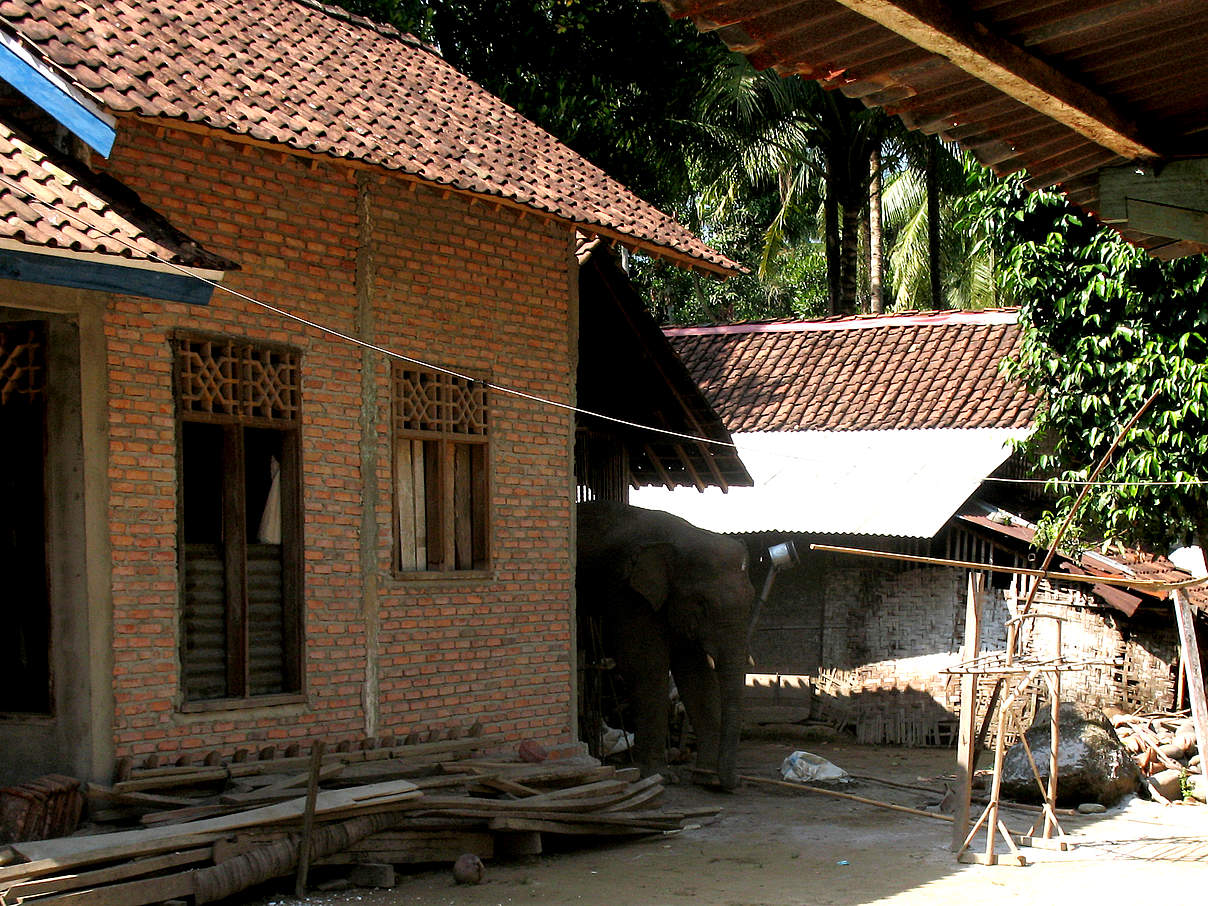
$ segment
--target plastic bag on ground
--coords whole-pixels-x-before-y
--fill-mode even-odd
[[[795,751],[784,760],[780,770],[782,778],[787,781],[804,782],[848,782],[852,779],[846,771],[818,755],[802,751]]]

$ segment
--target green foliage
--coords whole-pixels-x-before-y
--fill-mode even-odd
[[[830,259],[823,259],[832,282],[844,298],[835,300],[840,310],[856,309],[858,225],[868,202],[871,155],[891,137],[905,134],[899,120],[835,92],[824,91],[817,83],[794,76],[783,78],[771,71],[757,72],[745,58],[734,56],[717,71],[701,102],[697,118],[709,143],[697,145],[694,169],[704,204],[724,217],[733,208],[745,208],[746,215],[762,215],[764,226],[758,257],[758,276],[768,282],[778,270],[791,273],[801,262],[802,245],[822,239],[832,248]],[[849,214],[842,229],[837,218],[827,227],[821,214],[825,202]],[[775,260],[782,255],[799,260],[777,268]]]
[[[867,207],[872,150],[882,148],[887,173],[919,168],[926,137],[906,132],[897,119],[804,79],[756,71],[744,57],[727,53],[715,35],[700,35],[690,23],[672,21],[658,3],[625,0],[333,0],[350,11],[390,24],[436,46],[448,61],[651,203],[672,214],[753,273],[721,282],[693,275],[648,258],[635,261],[635,279],[661,317],[678,322],[825,316],[832,288],[842,310],[867,307],[866,263],[858,253],[860,221]],[[987,260],[968,255],[962,233],[947,220],[944,266],[945,294],[953,305],[994,304],[970,266]],[[925,247],[909,244],[909,229],[889,233],[902,246],[888,267],[903,299],[930,298],[919,290],[927,278]],[[946,154],[941,169],[944,194],[954,197],[964,190],[960,166]],[[824,201],[849,216],[826,223]],[[926,237],[925,214],[912,235]]]
[[[1160,392],[1154,406],[1123,439],[1077,517],[1098,538],[1166,547],[1204,533],[1208,525],[1208,474],[1208,263],[1202,255],[1160,263],[1048,193],[1027,194],[1017,178],[984,191],[981,224],[989,241],[1006,252],[1001,262],[1004,287],[1019,299],[1025,327],[1019,359],[1008,370],[1045,399],[1038,427],[1046,445],[1036,442],[1031,450],[1042,474],[1056,475],[1057,513],[1067,513],[1085,480],[1124,426],[1154,391]]]
[[[984,231],[979,229],[976,219],[982,205],[981,195],[996,179],[968,155],[949,145],[940,145],[944,153],[939,156],[940,198],[940,263],[945,307],[968,310],[1007,305],[995,278],[996,250],[985,240]],[[930,292],[926,190],[924,171],[916,164],[903,166],[918,153],[899,151],[897,170],[890,175],[883,195],[888,252],[888,284],[892,289],[892,309],[905,310],[920,308],[918,300],[929,300]]]

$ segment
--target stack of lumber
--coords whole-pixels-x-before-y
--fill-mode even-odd
[[[467,737],[352,749],[312,758],[294,753],[254,759],[210,759],[213,764],[126,766],[113,786],[88,788],[94,817],[125,821],[126,830],[92,824],[87,834],[13,844],[0,857],[0,903],[55,906],[134,906],[178,899],[208,903],[297,870],[304,878],[306,866],[392,865],[452,861],[465,852],[491,859],[539,853],[550,834],[583,840],[681,830],[687,820],[716,814],[718,810],[670,811],[654,807],[663,790],[658,778],[640,779],[634,769],[614,769],[584,756],[536,763],[480,755],[491,743],[477,732]],[[319,783],[311,806],[313,832],[307,833],[308,786],[314,777]]]
[[[1192,718],[1185,713],[1163,712],[1132,714],[1110,710],[1107,714],[1125,748],[1133,755],[1144,774],[1153,775],[1165,770],[1198,770],[1202,756],[1198,751]]]

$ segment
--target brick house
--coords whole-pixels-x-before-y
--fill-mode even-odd
[[[802,555],[799,567],[779,573],[753,641],[752,720],[795,721],[810,717],[848,727],[861,741],[911,744],[948,742],[959,706],[959,685],[942,671],[961,660],[967,570],[809,549],[812,543],[1014,567],[1034,566],[1033,526],[1015,514],[1037,512],[1040,499],[1011,457],[1011,441],[1029,434],[1037,400],[1003,378],[998,365],[1016,348],[1019,332],[1014,311],[910,313],[712,327],[668,328],[665,333],[727,426],[754,479],[754,487],[695,493],[636,490],[631,499],[639,505],[670,510],[704,527],[743,535],[753,556],[791,537]],[[1088,703],[1136,708],[1172,707],[1179,699],[1178,642],[1169,601],[1162,595],[1044,580],[1032,608],[1066,618],[1065,653],[1113,662],[1070,675],[1067,691]],[[983,619],[982,650],[1005,647],[1004,622],[1031,590],[1017,575],[988,573],[989,602]],[[1187,576],[1163,558],[1133,554],[1121,558],[1087,554],[1077,565],[1059,557],[1060,567],[1103,575]],[[1050,644],[1051,625],[1035,628],[1034,645]],[[1192,590],[1192,602],[1204,616],[1208,593]]]
[[[575,231],[718,274],[733,264],[468,80],[413,38],[305,0],[183,0],[97,4],[16,1],[3,4],[0,271],[0,387],[8,507],[0,548],[9,571],[23,577],[5,594],[10,623],[0,740],[0,780],[50,771],[107,779],[116,759],[158,753],[171,758],[323,738],[350,741],[481,722],[502,746],[526,737],[556,748],[575,742],[572,520],[579,275]]]

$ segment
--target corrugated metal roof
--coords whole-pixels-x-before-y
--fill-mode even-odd
[[[843,534],[932,538],[981,484],[1010,455],[1010,443],[1031,433],[1026,427],[965,430],[855,431],[818,431],[734,434],[738,452],[755,481],[754,488],[735,488],[724,494],[719,491],[640,489],[630,493],[633,505],[672,512],[703,528],[728,533],[775,531],[800,534]]]
[[[673,18],[689,17],[701,31],[714,33],[758,67],[809,78],[901,117],[906,126],[959,143],[1000,174],[1027,168],[1035,186],[1059,185],[1075,203],[1096,214],[1100,209],[1100,170],[1150,160],[1170,161],[1208,154],[1208,4],[1201,0],[970,0],[961,4],[894,0],[660,0]],[[1124,227],[1123,235],[1164,257],[1205,250],[1199,242],[1174,241],[1140,229]]]

